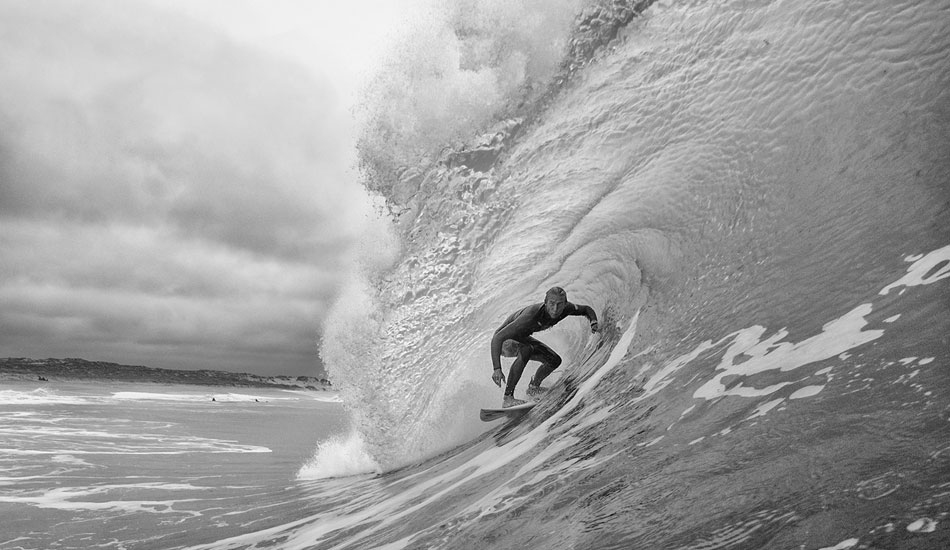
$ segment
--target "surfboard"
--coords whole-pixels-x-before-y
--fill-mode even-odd
[[[480,411],[480,419],[485,422],[496,420],[505,417],[512,418],[516,418],[524,415],[537,404],[530,401],[523,404],[505,408],[482,408]]]

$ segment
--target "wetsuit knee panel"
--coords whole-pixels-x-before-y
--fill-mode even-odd
[[[501,355],[504,357],[517,357],[519,354],[521,348],[521,344],[515,340],[508,339],[503,342],[502,346]]]
[[[523,362],[527,363],[530,359],[534,352],[534,346],[528,344],[522,343],[518,352],[517,356],[522,359]]]

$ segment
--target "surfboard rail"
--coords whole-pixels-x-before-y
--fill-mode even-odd
[[[524,415],[537,404],[529,401],[520,405],[502,408],[481,408],[479,417],[482,421],[487,422],[506,417],[511,418],[516,418]]]

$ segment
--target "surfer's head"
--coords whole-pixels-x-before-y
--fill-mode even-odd
[[[548,315],[553,318],[558,317],[563,311],[567,303],[567,298],[566,293],[562,287],[553,287],[546,292],[544,304],[545,309]]]

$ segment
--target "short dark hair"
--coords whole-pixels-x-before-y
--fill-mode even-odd
[[[556,286],[551,288],[546,292],[545,297],[545,301],[549,298],[554,297],[560,298],[566,301],[567,299],[566,291],[560,287]]]

